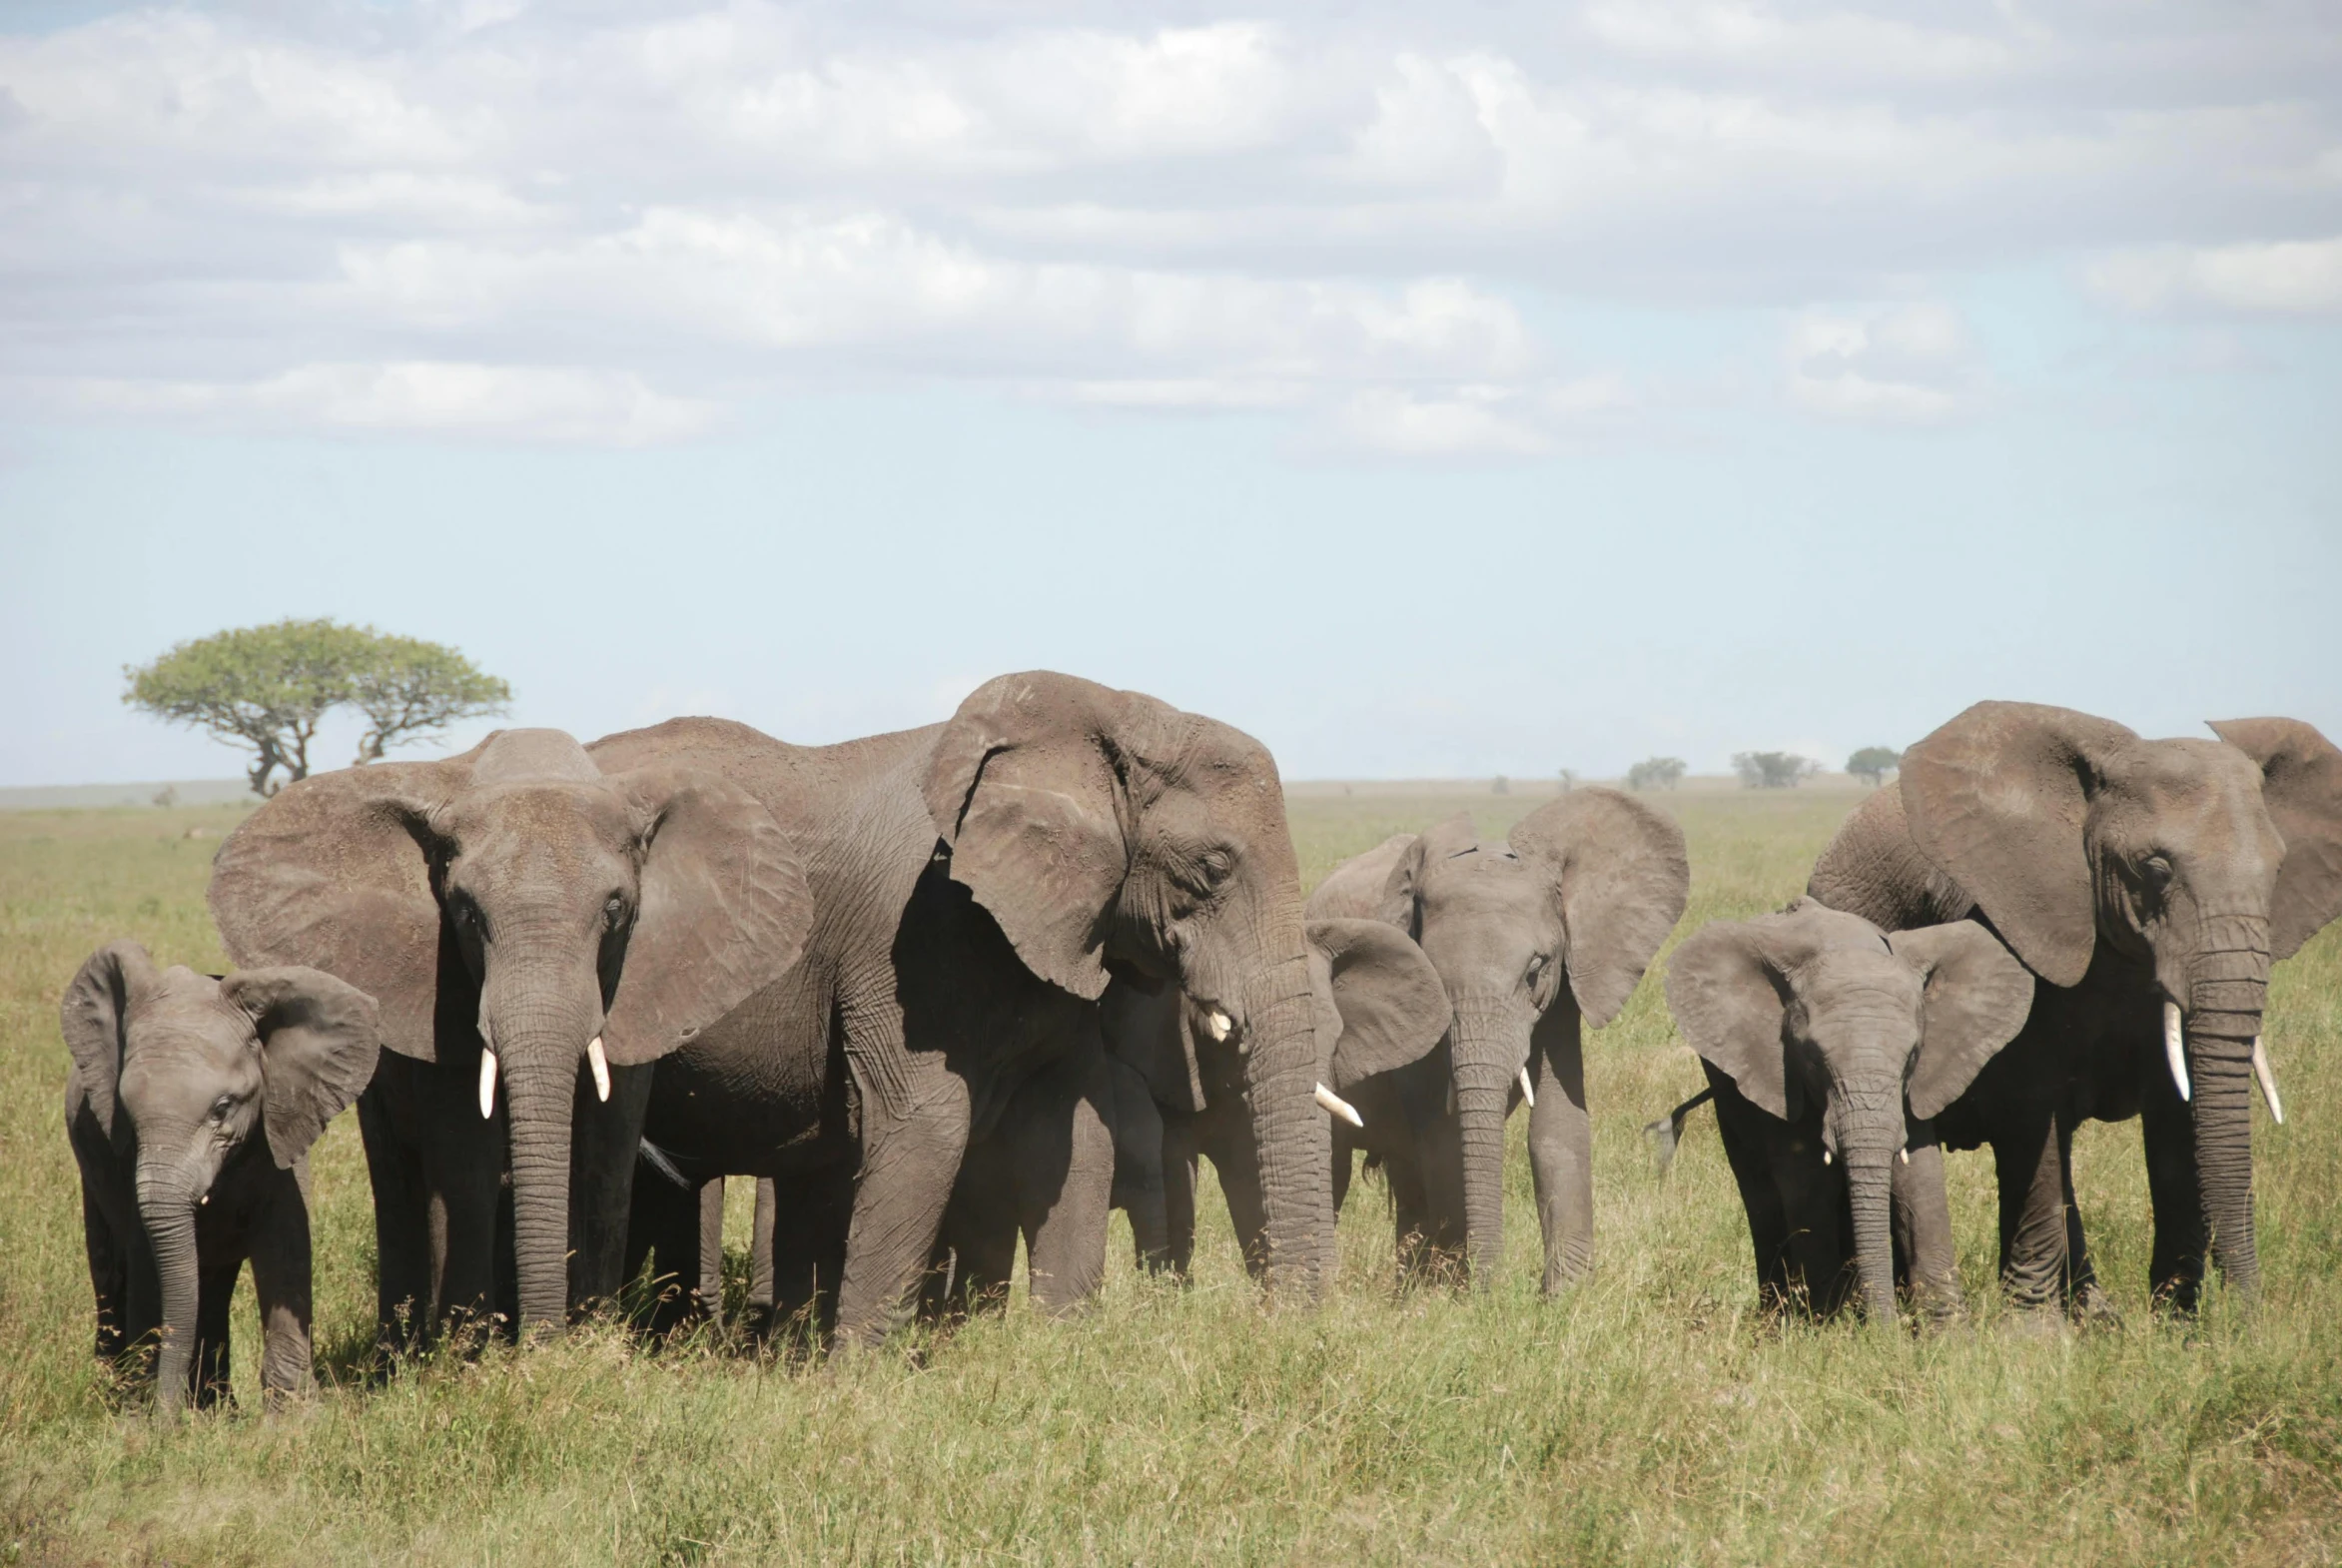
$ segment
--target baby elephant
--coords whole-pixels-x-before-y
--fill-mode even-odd
[[[1803,898],[1780,913],[1743,922],[1711,924],[1683,944],[1671,962],[1666,995],[1681,1032],[1705,1061],[1726,1152],[1748,1211],[1763,1303],[1833,1313],[1856,1284],[1872,1322],[1895,1322],[1895,1241],[1901,1239],[1909,1279],[1928,1313],[1941,1320],[1960,1311],[1941,1158],[1930,1123],[2023,1026],[2032,999],[2032,976],[1985,927],[1965,921],[1885,935],[1869,922]]]
[[[222,980],[177,967],[159,971],[142,946],[120,941],[101,949],[83,967],[63,998],[62,1029],[74,1063],[66,1097],[66,1124],[82,1175],[86,1243],[97,1308],[97,1353],[106,1360],[159,1335],[158,1404],[165,1411],[214,1404],[228,1392],[230,1300],[241,1265],[250,1257],[266,1337],[261,1376],[267,1402],[311,1384],[311,1245],[306,1153],[332,1118],[357,1098],[373,1076],[381,1037],[374,999],[319,970],[298,967],[248,970]]]

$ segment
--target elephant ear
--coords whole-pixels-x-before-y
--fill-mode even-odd
[[[1116,903],[1129,872],[1124,760],[1134,746],[1162,738],[1177,714],[1157,700],[1049,671],[998,677],[968,696],[939,739],[922,790],[938,835],[952,850],[951,873],[996,920],[1025,964],[1038,976],[1078,996],[1095,1000],[1106,988],[1105,947]]]
[[[788,970],[799,958],[812,918],[812,900],[799,858],[781,827],[752,794],[710,772],[655,765],[608,777],[611,784],[626,793],[643,824],[643,857],[636,914],[602,1036],[608,1061],[621,1066],[642,1066],[678,1049]]]
[[[442,960],[460,965],[442,946],[441,913],[430,883],[430,857],[438,844],[431,820],[469,783],[476,750],[459,758],[423,763],[381,763],[317,775],[288,784],[229,835],[215,859],[208,900],[226,949],[241,967],[302,965],[332,974],[374,997],[381,1011],[383,1045],[415,1061],[436,1061],[435,1020]]]
[[[1792,1102],[1796,1082],[1787,1070],[1784,1024],[1789,996],[1786,965],[1778,961],[1758,921],[1710,923],[1679,946],[1670,961],[1665,987],[1670,1009],[1683,1035],[1701,1057],[1729,1076],[1747,1100],[1777,1118],[1792,1120],[1799,1112]]]
[[[381,1019],[376,1000],[349,984],[314,968],[296,966],[240,971],[221,982],[220,995],[225,1002],[250,1016],[262,1045],[263,1117],[273,1158],[280,1169],[289,1169],[307,1152],[335,1116],[352,1104],[371,1082],[381,1049]]]
[[[1313,921],[1307,924],[1312,989],[1317,1000],[1320,1042],[1328,1042],[1328,1083],[1338,1093],[1367,1078],[1407,1066],[1429,1053],[1449,1028],[1453,1011],[1441,980],[1423,951],[1405,934],[1378,920],[1341,919]]]
[[[2342,911],[2342,753],[2314,727],[2292,718],[2259,718],[2213,722],[2210,727],[2226,742],[2245,752],[2263,770],[2262,799],[2287,848],[2272,902],[2270,940],[2273,959],[2289,957]]]
[[[1436,823],[1397,849],[1386,874],[1372,917],[1419,939],[1421,934],[1418,899],[1427,867],[1474,850],[1479,842],[1475,825],[1469,812],[1461,812]],[[1395,836],[1382,847],[1388,848],[1396,841]]]
[[[1100,998],[1100,1023],[1108,1054],[1137,1071],[1147,1084],[1151,1097],[1163,1106],[1192,1114],[1204,1109],[1205,1099],[1192,1042],[1182,1024],[1182,995],[1175,986],[1163,985],[1150,992],[1118,976]]]
[[[2096,902],[2082,833],[2088,803],[2102,783],[2109,760],[2139,740],[2132,730],[2064,708],[2012,702],[1982,702],[1971,707],[1909,749],[1903,757],[1899,787],[1913,841],[1925,855],[1960,885],[2027,966],[2054,986],[2076,986],[2088,968],[2096,937]]]
[[[1516,854],[1546,875],[1560,906],[1567,945],[1566,969],[1574,997],[1589,1027],[1600,1028],[1616,1016],[1681,916],[1688,900],[1689,876],[1686,844],[1680,827],[1664,813],[1613,789],[1594,787],[1570,791],[1538,809],[1515,826],[1507,838]]]
[[[1415,843],[1417,835],[1399,832],[1378,845],[1337,865],[1310,895],[1304,910],[1305,920],[1346,919],[1380,919],[1384,916],[1383,891],[1395,862]]]
[[[1986,928],[1970,920],[1888,934],[1890,949],[1925,977],[1923,1033],[1907,1092],[1912,1115],[1923,1120],[1936,1116],[1966,1090],[1986,1064],[2024,1027],[2035,990],[2032,975]]]
[[[73,1072],[102,1131],[111,1140],[128,1022],[134,998],[152,991],[160,977],[144,947],[134,941],[117,941],[98,950],[81,968],[63,996],[60,1027],[74,1064]]]

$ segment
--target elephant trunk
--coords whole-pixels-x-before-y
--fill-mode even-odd
[[[157,1402],[160,1412],[174,1415],[190,1400],[193,1354],[198,1331],[200,1276],[195,1211],[199,1197],[181,1177],[142,1167],[137,1176],[137,1193],[141,1216],[154,1258],[161,1298],[161,1340],[157,1363]]]
[[[1261,945],[1264,962],[1248,972],[1243,991],[1246,1088],[1256,1134],[1267,1249],[1267,1277],[1270,1290],[1314,1300],[1329,1274],[1333,1217],[1331,1197],[1331,1130],[1313,1095],[1321,1074],[1312,995],[1298,900],[1273,921]]]
[[[1838,1149],[1846,1174],[1857,1275],[1863,1307],[1873,1325],[1890,1326],[1897,1322],[1893,1246],[1893,1179],[1895,1163],[1905,1141],[1905,1115],[1900,1081],[1852,1087],[1842,1092],[1833,1110]],[[1823,1281],[1808,1281],[1817,1288]]]
[[[2259,1276],[2254,1234],[2251,1154],[2252,1045],[2261,1030],[2270,964],[2265,921],[2222,922],[2239,927],[2205,950],[2191,969],[2184,1033],[2196,1140],[2197,1173],[2204,1216],[2210,1229],[2213,1261],[2232,1287],[2248,1301],[2257,1295]]]
[[[1496,1279],[1503,1252],[1503,1180],[1505,1128],[1515,1076],[1529,1053],[1529,1021],[1514,1017],[1514,1010],[1502,1004],[1476,1004],[1468,999],[1456,1005],[1451,1051],[1461,1150],[1467,1260],[1473,1286],[1484,1289]]]
[[[568,996],[543,990],[494,987],[483,1008],[507,1114],[514,1224],[514,1262],[521,1331],[565,1324],[569,1303],[569,1221],[572,1125],[579,1075],[587,1045],[602,1023],[598,990]]]

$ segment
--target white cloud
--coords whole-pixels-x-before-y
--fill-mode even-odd
[[[84,380],[63,389],[72,401],[89,411],[133,416],[184,415],[202,418],[248,418],[378,433],[450,433],[556,443],[588,442],[632,446],[682,440],[705,429],[717,411],[707,403],[658,394],[632,375],[550,368],[406,362],[375,365],[321,364],[302,366],[250,384]]]
[[[1960,315],[1943,304],[1926,303],[1848,312],[1816,310],[1803,313],[1790,325],[1785,352],[1790,400],[1805,411],[1833,418],[1917,424],[1937,423],[1969,414],[1979,407],[1986,388],[1980,356]]]
[[[2300,315],[2342,314],[2342,237],[2325,240],[2243,244],[2193,250],[2172,248],[2116,253],[2091,264],[2084,277],[2094,293],[2126,309],[2143,313],[2188,306],[2205,306],[2237,312]]]

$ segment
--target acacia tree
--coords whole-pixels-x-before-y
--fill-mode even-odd
[[[1881,784],[1886,774],[1900,767],[1900,753],[1893,749],[1880,746],[1868,746],[1857,751],[1848,758],[1846,770],[1849,774],[1864,779],[1874,786]]]
[[[1806,777],[1820,770],[1820,764],[1814,760],[1793,754],[1778,752],[1742,752],[1734,755],[1732,762],[1744,788],[1774,788],[1795,787]]]
[[[358,706],[371,723],[356,761],[378,760],[388,746],[433,735],[456,719],[500,711],[510,696],[505,681],[484,675],[453,649],[327,620],[286,620],[181,643],[145,666],[126,668],[125,703],[159,717],[209,731],[225,743],[250,747],[255,756],[246,773],[256,795],[271,796],[286,782],[309,776],[310,747],[326,714],[338,705]]]
[[[1687,770],[1687,765],[1682,759],[1670,757],[1651,757],[1632,765],[1626,774],[1626,783],[1631,790],[1640,791],[1651,789],[1674,789]]]

